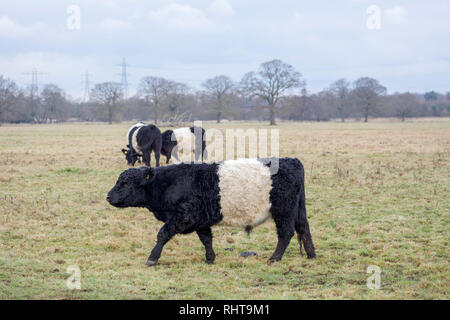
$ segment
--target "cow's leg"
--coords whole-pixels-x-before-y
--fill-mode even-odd
[[[204,159],[208,159],[207,158],[206,142],[204,141],[202,141],[202,161],[203,163]]]
[[[213,264],[215,259],[215,254],[212,245],[212,232],[210,227],[206,227],[208,228],[201,229],[196,231],[199,237],[205,248],[206,252],[206,262],[209,264]]]
[[[149,149],[149,151],[145,151],[143,152],[143,156],[142,156],[144,164],[149,167],[150,167],[151,158],[150,151]]]
[[[278,240],[277,246],[273,254],[269,260],[269,264],[270,263],[281,260],[283,255],[293,236],[295,232],[294,223],[293,219],[278,219],[274,218],[277,230]]]
[[[166,157],[166,164],[168,164],[171,158],[171,154],[168,154]]]
[[[186,230],[190,230],[195,225],[196,221],[192,220],[187,220],[183,218],[187,216],[181,212],[173,215],[163,226],[158,233],[157,238],[157,244],[153,249],[146,263],[147,266],[151,266],[157,263],[157,262],[160,257],[163,248],[166,243],[175,235],[180,233],[184,233]],[[183,210],[183,208],[180,209]]]
[[[157,238],[157,243],[156,245],[151,252],[151,253],[146,263],[147,266],[151,266],[157,263],[157,262],[160,257],[162,250],[164,246],[177,232],[175,227],[169,223],[166,223],[160,230],[158,233]]]
[[[155,151],[155,157],[156,163],[156,167],[159,167],[160,165],[160,153],[159,151]]]
[[[161,134],[159,132],[158,136],[159,134],[158,138],[156,138],[152,145],[152,148],[151,148],[154,152],[155,153],[156,167],[159,167],[160,165],[160,158],[161,154],[162,146]]]

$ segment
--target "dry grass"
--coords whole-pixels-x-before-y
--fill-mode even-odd
[[[331,299],[446,299],[450,298],[449,255],[450,122],[426,122],[419,123],[284,123],[280,125],[280,155],[301,158],[306,170],[307,209],[318,256],[314,261],[299,256],[297,240],[293,239],[282,261],[269,266],[265,262],[276,246],[276,236],[272,222],[257,228],[249,239],[243,231],[224,227],[214,227],[216,264],[212,266],[204,264],[204,250],[196,235],[177,236],[166,245],[158,266],[147,268],[144,263],[155,242],[157,231],[162,225],[145,209],[118,210],[108,205],[104,199],[121,171],[127,168],[121,150],[129,124],[104,125],[100,124],[26,125],[0,127],[0,299],[90,299],[94,298],[169,299],[191,298],[196,299]],[[67,290],[65,283],[68,265],[78,265],[81,270],[81,290]],[[366,286],[368,264],[381,267],[381,290],[369,290]],[[223,123],[219,128],[269,128],[261,123]],[[258,252],[258,257],[241,258],[239,254],[246,250]],[[205,127],[217,127],[212,122]]]

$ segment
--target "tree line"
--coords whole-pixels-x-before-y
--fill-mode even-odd
[[[64,90],[55,84],[46,84],[39,93],[19,87],[13,80],[0,75],[0,123],[48,123],[70,121],[105,121],[111,123],[115,121],[146,120],[176,124],[194,119],[205,120],[252,120],[269,121],[271,125],[276,124],[276,119],[302,121],[327,121],[337,119],[343,122],[351,118],[367,122],[372,117],[397,117],[403,121],[407,118],[430,116],[436,117],[450,116],[450,92],[443,94],[433,91],[422,94],[408,92],[387,94],[387,89],[378,80],[368,77],[362,77],[352,82],[346,79],[338,79],[328,87],[317,93],[309,93],[306,88],[306,83],[301,74],[290,65],[280,60],[273,60],[261,64],[258,70],[246,73],[238,83],[224,74],[204,81],[200,90],[191,89],[187,84],[155,76],[142,77],[136,95],[125,99],[121,84],[114,82],[97,83],[91,90],[89,101],[81,102],[69,97]]]

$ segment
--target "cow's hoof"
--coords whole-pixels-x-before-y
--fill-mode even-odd
[[[153,266],[157,264],[157,261],[149,260],[147,260],[146,265],[147,266]]]
[[[211,265],[214,264],[214,261],[210,261],[206,260],[206,263]]]

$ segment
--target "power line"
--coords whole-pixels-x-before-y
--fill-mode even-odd
[[[89,71],[87,71],[82,75],[84,78],[84,89],[83,102],[85,102],[89,101],[90,97],[90,85],[89,76],[91,76],[92,75],[87,72]]]
[[[127,99],[128,95],[128,87],[127,72],[126,68],[130,65],[127,65],[126,60],[127,59],[123,58],[122,63],[117,66],[121,66],[121,83],[123,94],[123,98],[126,99]]]
[[[39,93],[39,86],[38,79],[38,75],[43,75],[48,73],[38,72],[37,68],[33,68],[31,72],[25,72],[21,74],[27,75],[31,75],[30,91],[30,95],[32,98],[36,97]]]
[[[30,99],[31,115],[34,120],[36,120],[36,116],[39,114],[40,104],[38,103],[39,87],[38,79],[38,75],[42,75],[47,74],[42,72],[38,72],[37,68],[33,68],[31,72],[23,73],[25,75],[30,75],[31,73],[30,95]]]

